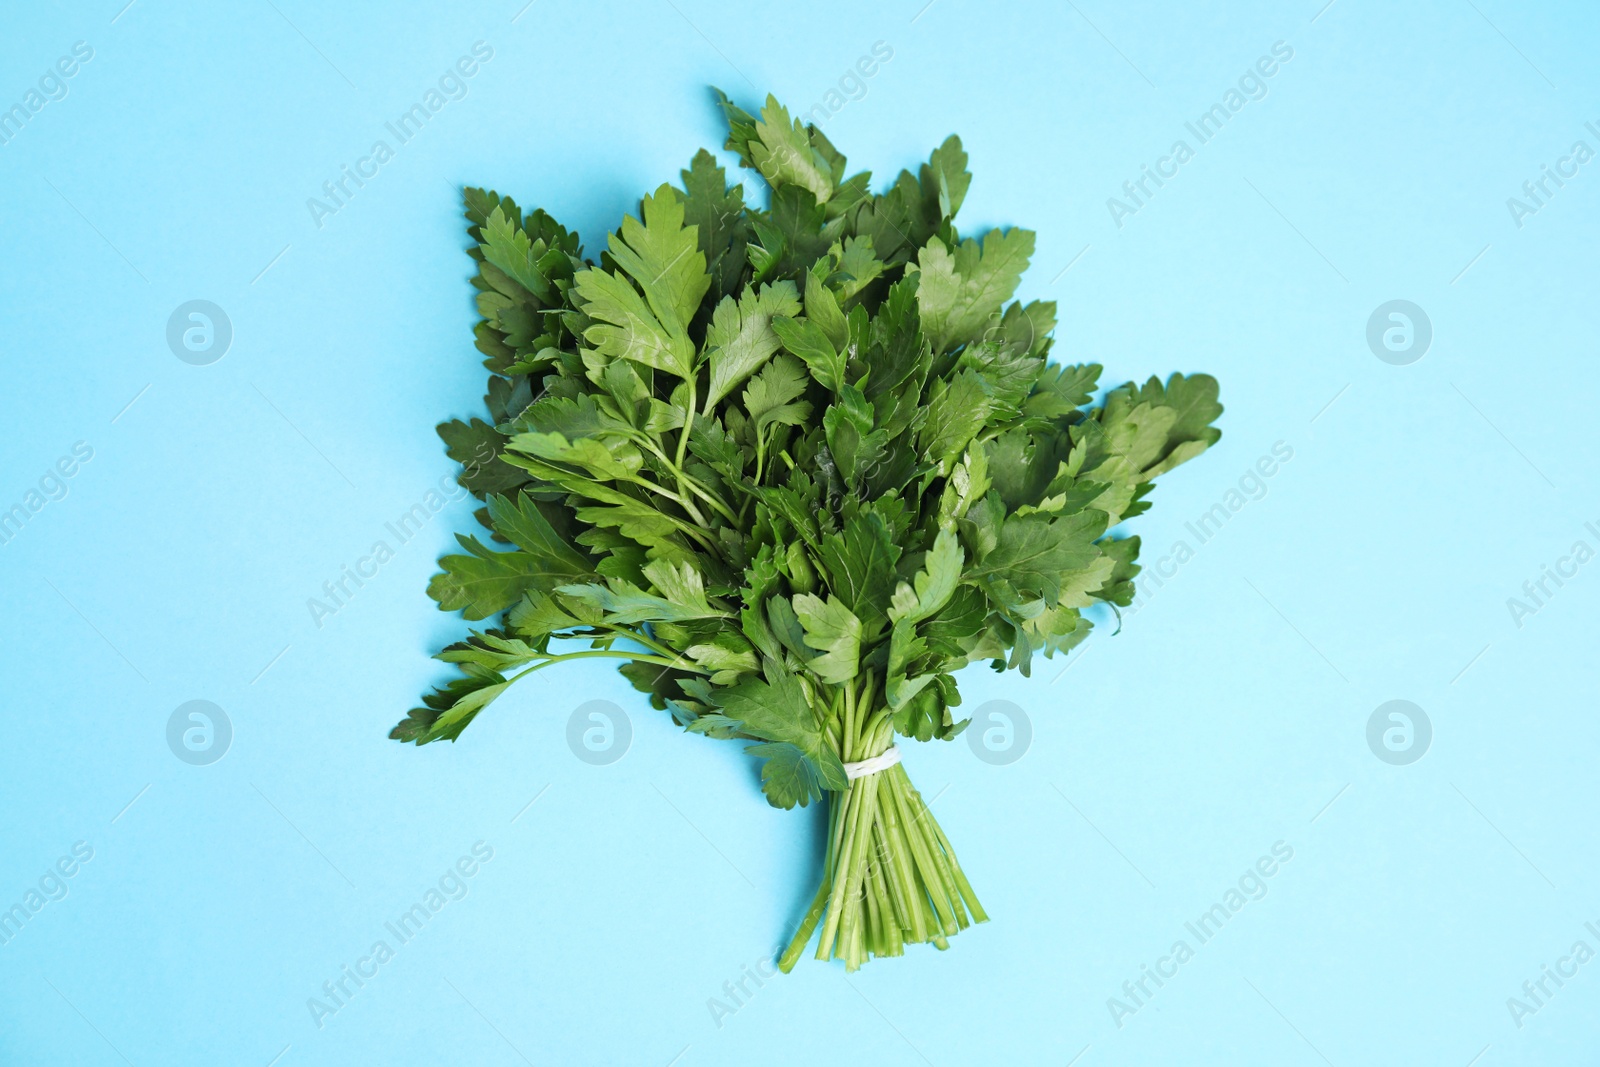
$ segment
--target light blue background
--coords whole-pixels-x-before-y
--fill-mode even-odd
[[[95,855],[0,953],[0,1062],[7,1064],[803,1064],[1582,1064],[1600,1047],[1600,963],[1590,963],[1519,1029],[1505,1003],[1599,921],[1594,640],[1600,564],[1591,563],[1518,628],[1505,602],[1600,520],[1595,438],[1597,160],[1518,229],[1505,203],[1600,121],[1593,7],[1486,0],[1264,4],[787,4],[475,2],[344,5],[96,0],[9,10],[0,43],[0,106],[9,106],[80,39],[95,55],[0,153],[0,305],[4,318],[0,508],[14,504],[78,440],[95,455],[1,552],[4,719],[0,908],[17,902],[76,840]],[[956,130],[976,172],[963,228],[1027,224],[1040,238],[1021,296],[1059,301],[1058,359],[1103,361],[1109,382],[1181,369],[1215,373],[1227,407],[1219,448],[1163,480],[1138,531],[1152,562],[1279,440],[1294,456],[1139,612],[1028,679],[974,668],[961,677],[968,708],[1002,697],[1027,709],[1035,739],[1020,763],[987,766],[964,744],[916,747],[907,758],[993,918],[939,953],[922,949],[851,975],[808,959],[716,1025],[707,1001],[780,943],[816,884],[819,814],[769,810],[738,747],[682,737],[605,666],[555,669],[511,692],[453,746],[401,747],[384,734],[442,670],[426,657],[464,629],[424,597],[425,580],[472,506],[453,503],[319,629],[305,604],[452,468],[431,427],[481,410],[458,186],[490,185],[579,228],[592,254],[625,210],[724,134],[706,85],[810,109],[877,40],[895,54],[824,129],[881,183]],[[495,50],[468,87],[320,229],[305,205],[479,39]],[[1119,230],[1105,205],[1278,40],[1295,50],[1267,87]],[[1279,840],[1295,857],[1121,1029],[1106,1004]],[[320,1030],[306,1005],[479,840],[495,857]],[[570,711],[589,699],[613,699],[632,714],[633,748],[611,767],[580,763],[563,741]],[[175,359],[163,336],[172,309],[193,298],[221,304],[236,332],[225,359],[200,368]],[[197,697],[225,707],[236,733],[221,762],[193,768],[166,747],[168,715]],[[1367,316],[1395,297],[1425,308],[1435,339],[1420,363],[1391,367],[1366,347]],[[1368,715],[1395,697],[1425,708],[1435,737],[1419,763],[1391,767],[1367,749]]]

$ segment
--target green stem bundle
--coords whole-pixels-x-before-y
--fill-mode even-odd
[[[843,959],[848,972],[856,970],[871,956],[902,956],[905,944],[932,943],[941,950],[948,947],[948,938],[972,923],[988,920],[949,842],[901,763],[853,780],[846,790],[830,793],[829,837],[822,881],[798,929],[778,962],[784,972],[791,970],[820,925],[816,959]],[[870,715],[857,703],[855,691],[847,687],[843,704],[841,757],[856,762],[883,754],[893,742],[892,719],[883,708]],[[862,697],[870,696],[870,687],[863,687]]]

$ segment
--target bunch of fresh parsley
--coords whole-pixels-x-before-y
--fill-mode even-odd
[[[1145,509],[1152,480],[1217,441],[1217,382],[1204,374],[1120,385],[1093,405],[1100,365],[1049,365],[1054,304],[1010,302],[1035,245],[1022,228],[961,239],[953,221],[972,180],[959,138],[951,137],[920,167],[877,194],[817,128],[798,122],[772,97],[755,117],[718,94],[730,131],[726,146],[771,187],[768,206],[756,206],[704,149],[682,173],[682,190],[663,184],[611,236],[597,263],[583,257],[576,233],[491,191],[466,190],[490,417],[439,427],[467,487],[486,503],[477,517],[500,547],[461,535],[464,554],[446,556],[428,591],[442,609],[498,623],[438,653],[461,671],[392,730],[399,741],[452,740],[516,679],[555,662],[595,657],[621,659],[620,671],[689,732],[749,742],[769,802],[785,809],[827,797],[832,826],[821,887],[781,963],[788,970],[821,923],[819,958],[842,958],[849,969],[915,941],[938,944],[984,914],[949,843],[900,764],[854,776],[848,766],[888,752],[896,737],[949,739],[959,733],[957,671],[977,659],[1026,672],[1034,655],[1067,651],[1091,630],[1083,608],[1131,602],[1139,541],[1107,532]]]

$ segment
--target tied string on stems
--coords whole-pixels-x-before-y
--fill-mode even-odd
[[[901,759],[901,751],[897,745],[891,745],[886,751],[877,756],[854,762],[845,762],[843,766],[848,779],[853,780],[885,770],[899,763]]]

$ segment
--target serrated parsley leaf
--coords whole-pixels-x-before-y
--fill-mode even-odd
[[[802,424],[809,414],[811,406],[808,401],[792,402],[804,394],[810,383],[805,367],[796,359],[787,355],[779,355],[765,366],[750,382],[743,396],[744,406],[758,432],[773,422],[791,425]]]
[[[769,743],[749,745],[745,751],[752,756],[763,760],[761,778],[763,792],[772,806],[786,810],[824,799],[827,790],[841,787],[829,784],[821,768],[829,763],[838,764],[838,757],[828,749],[818,750],[816,759],[808,757],[806,751],[793,743]],[[841,763],[837,771],[841,780],[845,778]]]
[[[592,570],[592,562],[563,539],[540,512],[535,502],[525,494],[520,494],[513,499],[496,495],[488,497],[488,511],[496,529],[525,552],[548,561],[551,567],[573,575],[588,573]]]
[[[888,617],[895,622],[917,623],[939,612],[949,600],[959,584],[964,556],[959,539],[952,530],[946,529],[937,534],[933,548],[925,555],[923,568],[915,575],[913,584],[899,583]]]
[[[515,604],[530,590],[547,590],[586,572],[587,568],[564,565],[560,561],[523,552],[496,552],[486,547],[474,537],[459,534],[457,538],[469,555],[446,555],[439,561],[442,571],[434,576],[428,587],[428,595],[438,603],[442,611],[461,611],[468,620],[479,620],[493,616]]]
[[[574,286],[583,311],[596,322],[584,331],[584,338],[605,356],[627,359],[686,379],[692,374],[696,356],[694,345],[681,327],[667,328],[658,320],[639,293],[624,277],[592,267],[575,275]]]
[[[826,601],[809,593],[793,597],[793,607],[804,631],[806,646],[821,653],[807,662],[807,667],[824,683],[837,684],[853,679],[858,672],[862,629],[861,622],[842,601],[831,595]]]
[[[762,286],[759,290],[747,290],[737,302],[730,295],[718,304],[706,336],[705,347],[710,368],[709,383],[705,404],[708,411],[767,361],[780,347],[779,337],[772,327],[774,316],[795,316],[801,310],[797,292],[793,282],[782,281]]]
[[[788,111],[770,94],[755,128],[759,140],[748,145],[751,163],[774,188],[789,185],[798,186],[811,194],[818,203],[827,202],[834,190],[833,169],[814,147],[804,125],[797,120],[791,119]]]
[[[558,463],[582,468],[603,479],[627,479],[642,467],[643,457],[636,446],[622,438],[581,437],[570,440],[560,433],[518,433],[509,440],[509,448],[515,452]]]
[[[572,600],[589,604],[600,611],[605,622],[619,625],[645,622],[666,623],[726,617],[726,613],[711,606],[702,595],[692,597],[680,594],[671,597],[654,594],[625,579],[608,578],[606,583],[571,584],[559,586],[555,591]]]
[[[994,315],[1014,293],[1034,249],[1035,236],[1031,231],[1015,228],[1008,231],[990,230],[980,247],[976,239],[966,238],[952,253],[935,237],[920,251],[918,299],[923,325],[935,353],[951,350],[979,338]]]
[[[877,511],[863,511],[847,520],[841,532],[828,534],[823,540],[820,554],[831,588],[836,591],[842,601],[861,621],[864,628],[873,629],[886,614],[894,583],[895,566],[902,554],[882,516]]]
[[[965,369],[952,379],[939,379],[930,391],[926,405],[926,414],[918,439],[924,459],[942,474],[947,473],[989,417],[992,403],[988,388],[980,375],[970,369]]]
[[[619,232],[612,234],[609,246],[612,259],[636,282],[645,295],[657,320],[669,328],[686,329],[710,284],[705,255],[699,248],[696,228],[684,225],[685,209],[680,194],[669,185],[664,184],[642,201],[643,223],[630,216],[625,218]]]
[[[874,410],[861,391],[845,383],[839,390],[839,399],[828,407],[823,420],[826,440],[840,476],[847,486],[853,486],[857,478],[877,463],[882,456],[889,436],[886,430],[874,431]]]
[[[543,301],[550,302],[556,298],[555,290],[550,280],[539,267],[539,259],[547,251],[541,242],[536,245],[505,213],[500,206],[495,206],[482,227],[482,250],[485,260],[503,272],[523,288]]]
[[[471,664],[462,664],[464,677],[456,678],[423,698],[424,707],[413,709],[390,733],[390,738],[420,745],[440,740],[454,741],[477,714],[505,690],[511,682],[497,672]]]
[[[789,807],[822,797],[822,789],[842,789],[848,784],[840,759],[827,743],[819,716],[810,705],[799,681],[779,664],[768,668],[766,681],[748,677],[735,686],[711,693],[712,700],[728,718],[738,721],[746,733],[772,743],[758,747],[754,754],[767,758],[763,786],[774,806]],[[793,748],[793,754],[783,752],[778,746]],[[804,759],[802,767],[795,754]]]
[[[1027,414],[1053,418],[1068,414],[1089,403],[1103,368],[1098,363],[1080,365],[1046,366],[1036,382],[1032,396],[1025,402],[1024,409]]]
[[[524,484],[530,479],[527,472],[505,463],[499,457],[507,439],[492,426],[480,419],[474,418],[470,423],[456,420],[440,424],[436,430],[446,445],[447,454],[464,468],[458,479],[460,484],[479,497],[496,492],[506,492]]]
[[[726,172],[707,150],[699,149],[688,168],[680,172],[685,193],[684,218],[686,225],[695,227],[700,248],[706,259],[707,272],[711,276],[713,300],[737,292],[746,266],[745,248],[750,227],[746,217],[742,185],[728,187]]]
[[[1008,517],[1001,525],[995,547],[983,556],[965,575],[967,581],[1003,580],[1020,594],[1039,596],[1052,606],[1059,597],[1063,576],[1088,568],[1100,554],[1094,542],[1105,531],[1106,517],[1103,513],[1087,510],[1071,516],[1053,519],[1037,515]]]
[[[953,219],[962,204],[973,177],[967,169],[968,157],[958,136],[952,134],[931,154],[929,162],[922,166],[920,178],[923,189],[931,191],[940,216],[944,219]]]
[[[804,361],[813,377],[828,390],[838,392],[844,380],[845,366],[844,356],[836,350],[818,325],[805,319],[779,317],[772,320],[772,326],[784,348]]]

